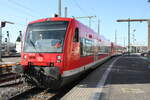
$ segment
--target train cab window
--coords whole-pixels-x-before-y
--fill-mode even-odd
[[[67,27],[69,22],[65,21],[45,21],[43,22],[39,22],[31,24],[28,25],[27,31],[25,39],[24,52],[41,53],[59,53],[63,52],[64,41],[66,33]]]
[[[73,39],[73,42],[79,42],[79,29],[77,28],[76,27],[75,32]]]

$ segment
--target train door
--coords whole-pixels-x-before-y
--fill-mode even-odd
[[[79,29],[77,28],[76,27],[73,38],[73,43],[72,54],[76,54],[79,53]]]
[[[79,30],[77,27],[74,32],[73,41],[72,39],[72,44],[71,57],[71,66],[77,67],[79,66],[78,62],[79,63],[78,59],[79,60],[80,53],[79,42]]]

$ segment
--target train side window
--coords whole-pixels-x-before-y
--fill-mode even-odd
[[[84,38],[80,38],[80,55],[83,56],[84,56],[84,44],[85,46],[84,42]]]
[[[75,32],[73,39],[73,42],[79,42],[79,29],[77,28],[76,27]]]

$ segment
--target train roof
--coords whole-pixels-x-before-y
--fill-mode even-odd
[[[50,18],[45,18],[36,20],[29,23],[29,24],[41,22],[48,21],[71,21],[75,19],[73,18],[69,18],[57,17],[54,17]]]

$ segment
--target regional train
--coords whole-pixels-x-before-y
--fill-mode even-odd
[[[28,82],[39,87],[44,88],[50,88],[54,89],[74,80],[74,79],[78,77],[84,72],[89,69],[93,69],[97,65],[101,63],[112,56],[114,53],[114,46],[112,42],[94,32],[94,31],[78,21],[74,18],[68,18],[54,17],[52,18],[47,18],[34,21],[30,22],[27,27],[23,42],[21,54],[21,59],[20,66],[16,66],[16,69],[19,69],[25,76]]]

